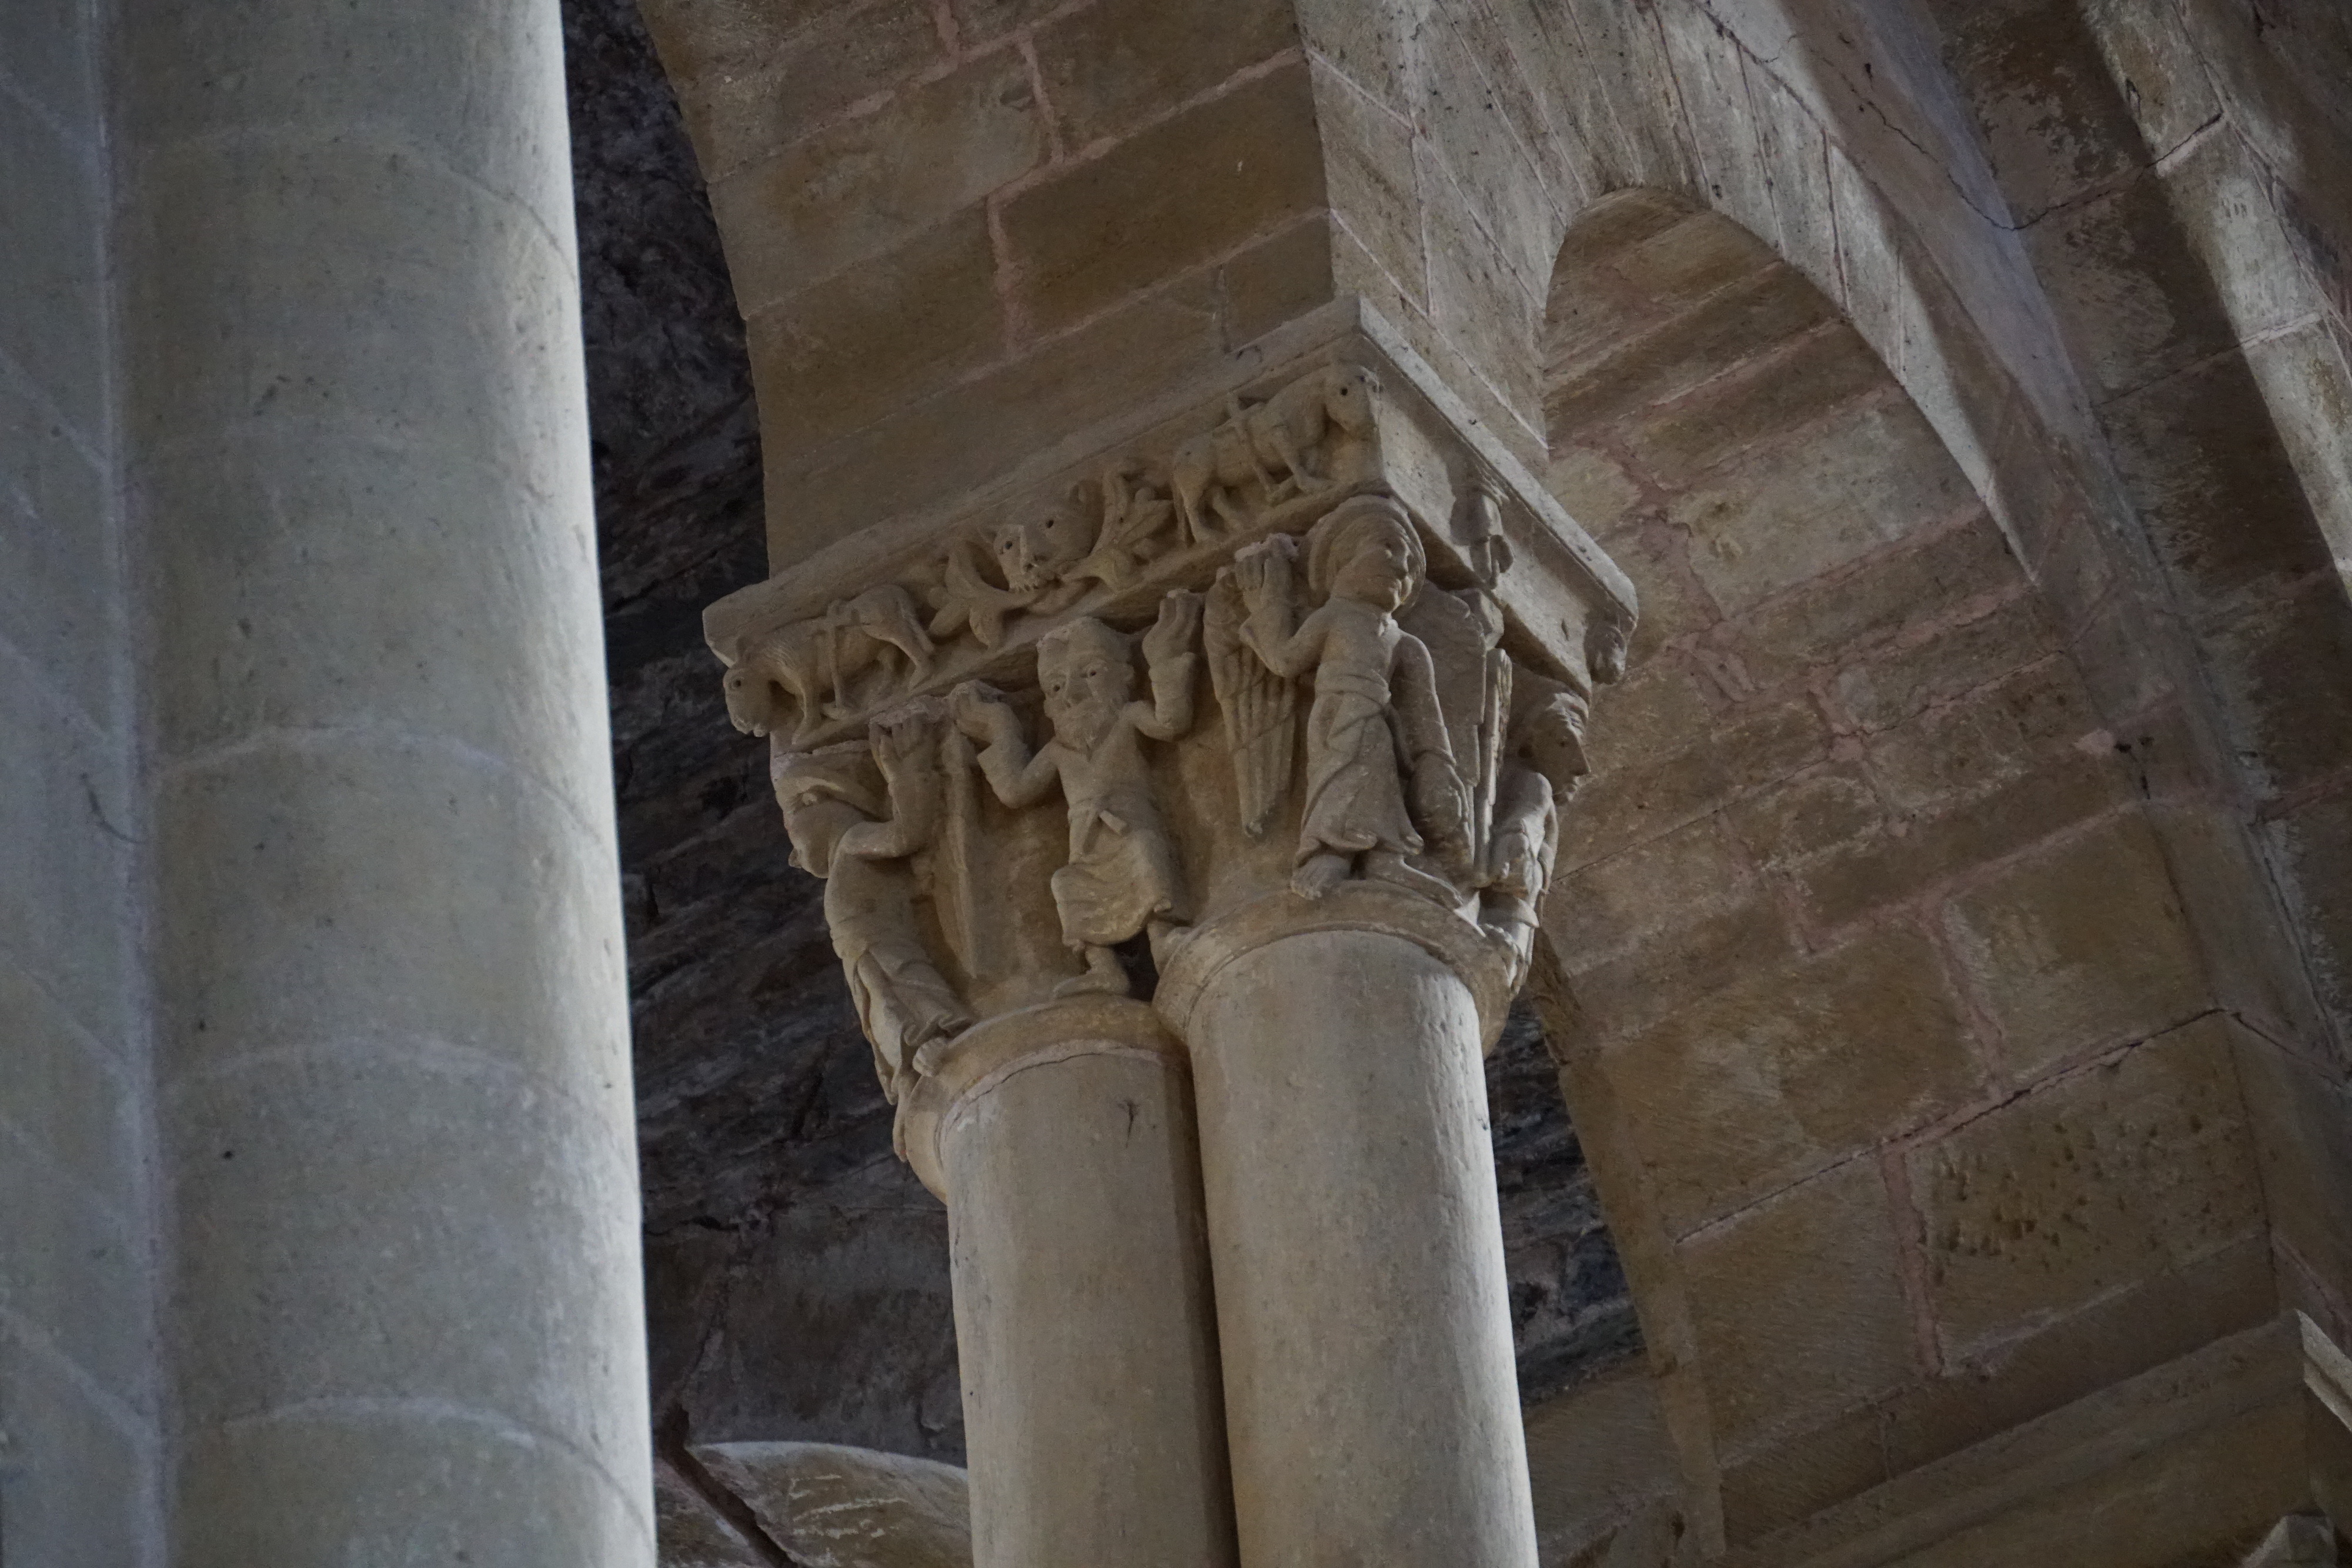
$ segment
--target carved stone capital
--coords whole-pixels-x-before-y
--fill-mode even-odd
[[[1507,644],[1523,664],[1584,688],[1613,678],[1638,608],[1630,581],[1515,458],[1492,438],[1386,322],[1361,301],[1349,298],[1300,321],[1177,400],[1117,414],[953,507],[890,518],[709,607],[705,637],[725,666],[730,714],[740,727],[802,749],[856,736],[871,714],[974,678],[1007,685],[1046,631],[1081,617],[1129,627],[1147,619],[1167,589],[1203,590],[1243,548],[1277,534],[1301,535],[1341,500],[1364,493],[1393,497],[1423,533],[1432,579],[1450,588],[1489,581],[1507,623]]]
[[[1076,457],[1056,453],[950,514],[893,520],[711,608],[706,621],[737,725],[770,737],[777,788],[801,863],[828,879],[826,914],[886,1084],[904,1106],[932,1105],[945,1065],[994,1039],[1003,1014],[1065,1024],[1052,1007],[1126,1000],[1157,963],[1161,1011],[1178,1025],[1217,956],[1296,930],[1383,930],[1427,947],[1471,986],[1491,1040],[1526,969],[1563,804],[1586,769],[1582,734],[1596,686],[1618,676],[1635,610],[1631,589],[1588,538],[1368,311],[1329,315],[1272,368],[1245,367]]]

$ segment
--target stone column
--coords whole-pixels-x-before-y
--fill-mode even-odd
[[[1182,1051],[1144,1004],[1123,998],[1087,995],[1000,1015],[965,1032],[908,1098],[902,1134],[913,1166],[950,1207],[952,1273],[971,1481],[973,1561],[978,1568],[1201,1568],[1235,1562],[1196,1146]]]
[[[1534,1568],[1530,1510],[1479,1060],[1527,971],[1594,688],[1620,674],[1635,607],[1630,584],[1365,307],[1306,324],[1280,364],[1240,370],[1084,453],[1075,443],[950,512],[881,524],[706,612],[730,712],[742,729],[772,738],[778,791],[802,863],[827,877],[826,913],[886,1083],[909,1105],[906,1150],[956,1209],[958,1310],[982,1563],[1133,1562],[1157,1538],[1102,1511],[1156,1451],[1189,1467],[1205,1394],[1167,1402],[1172,1373],[1204,1366],[1187,1161],[1131,1166],[1130,1128],[1183,1150],[1177,1098],[1150,1099],[1142,1059],[1112,1061],[1092,1042],[992,1084],[990,1099],[940,1124],[995,1052],[1040,1061],[1095,1040],[1053,1009],[1084,1001],[1129,1016],[1147,945],[1159,975],[1150,1005],[1196,1055],[1205,1201],[1241,1563]]]
[[[322,5],[303,0],[134,0],[116,11],[122,199],[122,410],[147,696],[155,1019],[165,1211],[173,1562],[191,1568],[419,1562],[614,1568],[653,1562],[632,1098],[558,11],[554,0]]]
[[[1537,1556],[1481,1061],[1515,981],[1508,956],[1473,927],[1424,899],[1357,882],[1315,902],[1279,894],[1192,934],[1162,980],[1158,1003],[1187,1040],[1193,1060],[1242,1559],[1247,1564],[1373,1561],[1403,1568],[1533,1568]]]

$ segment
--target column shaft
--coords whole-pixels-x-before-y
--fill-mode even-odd
[[[1097,998],[1010,1014],[972,1030],[957,1047],[968,1078],[940,1124],[937,1145],[951,1215],[951,1260],[969,1446],[976,1568],[1213,1568],[1235,1562],[1196,1147],[1184,1066],[1142,1003]],[[1089,1029],[1088,1022],[1116,1013],[1119,1027]]]
[[[555,0],[320,5],[312,0],[131,0],[116,10],[122,186],[122,421],[145,644],[156,1041],[165,1186],[173,1560],[185,1568],[320,1568],[364,1561],[633,1568],[653,1561],[631,1085],[558,15]]]
[[[1412,942],[1387,933],[1330,929],[1280,937],[1239,955],[1210,977],[1189,1014],[1242,1561],[1251,1568],[1365,1562],[1402,1568],[1532,1568],[1537,1560],[1480,1055],[1480,1022],[1471,992],[1449,967]]]

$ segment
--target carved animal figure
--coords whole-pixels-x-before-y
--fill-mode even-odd
[[[1094,542],[1095,526],[1083,486],[1073,486],[1067,497],[1033,517],[999,526],[991,535],[999,568],[1008,588],[1016,592],[1041,592],[1061,580],[1066,569],[1086,556]]]
[[[1333,477],[1317,468],[1313,455],[1334,432],[1360,439],[1372,431],[1379,382],[1366,367],[1343,363],[1323,367],[1281,389],[1263,403],[1248,406],[1234,400],[1227,419],[1209,433],[1180,445],[1171,461],[1171,474],[1188,542],[1196,543],[1244,527],[1248,519],[1237,494],[1254,482],[1264,491],[1266,506],[1331,485]],[[1206,528],[1203,517],[1213,512],[1221,527]]]
[[[1003,642],[1005,622],[1018,613],[1053,614],[1066,607],[1086,591],[1075,570],[1096,538],[1096,524],[1083,486],[1074,486],[1066,500],[1047,507],[1033,517],[999,525],[982,538],[967,536],[950,546],[942,559],[940,578],[932,595],[935,611],[928,626],[933,638],[956,637],[968,628],[982,647],[993,649]],[[990,580],[987,566],[992,557],[1002,586]]]
[[[763,737],[782,724],[780,693],[795,704],[793,742],[804,745],[824,719],[847,716],[858,700],[870,700],[878,691],[853,698],[852,686],[871,670],[886,669],[894,655],[908,666],[903,680],[883,682],[882,690],[910,686],[929,674],[934,646],[908,589],[887,583],[835,603],[822,615],[789,623],[752,643],[724,676],[724,692],[731,723],[742,733]]]

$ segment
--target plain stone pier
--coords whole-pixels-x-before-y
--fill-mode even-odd
[[[1480,998],[1453,966],[1405,936],[1381,929],[1299,929],[1246,947],[1179,979],[1194,1073],[1243,1563],[1375,1563],[1403,1568],[1533,1568],[1538,1560],[1482,1072]],[[1202,949],[1232,948],[1211,933]]]
[[[1097,995],[1055,1001],[993,1018],[958,1038],[940,1075],[924,1079],[908,1107],[906,1149],[917,1171],[950,1204],[951,1267],[971,1477],[975,1568],[1118,1564],[1122,1568],[1232,1568],[1235,1558],[1195,1135],[1181,1050],[1142,1002]]]
[[[163,1185],[172,1560],[191,1568],[328,1568],[363,1561],[640,1568],[653,1561],[632,1097],[558,11],[554,0],[321,5],[312,0],[135,0],[121,20],[123,437],[139,562],[153,813],[152,937]]]

